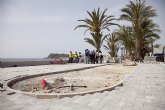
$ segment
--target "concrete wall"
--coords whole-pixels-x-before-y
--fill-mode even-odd
[[[67,60],[57,59],[45,59],[47,60],[39,61],[0,61],[0,66],[1,68],[8,67],[14,67],[27,66],[31,66],[42,65],[57,64],[62,64],[67,63]]]
[[[19,62],[1,62],[0,65],[1,68],[8,67],[12,67],[25,66],[30,66],[43,65],[48,65],[51,63],[48,61],[23,61]]]

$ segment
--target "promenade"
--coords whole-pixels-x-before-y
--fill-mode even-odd
[[[88,94],[84,96],[75,96],[71,98],[67,97],[66,97],[62,99],[38,99],[34,98],[21,94],[6,95],[6,92],[0,92],[0,109],[3,110],[165,110],[165,64],[138,64],[138,65],[134,72],[123,82],[123,86],[121,87],[117,87],[115,90],[111,91],[106,91],[102,93]],[[72,64],[74,65],[60,65],[56,66],[52,65],[45,66],[23,67],[18,67],[17,69],[13,68],[0,68],[0,80],[1,82],[6,79],[11,78],[18,75],[29,74],[38,74],[42,72],[50,72],[64,70],[93,66],[94,65],[88,65],[80,64],[76,65]]]

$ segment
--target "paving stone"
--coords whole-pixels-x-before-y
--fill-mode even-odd
[[[122,108],[122,110],[132,110],[133,109],[133,105],[124,105]]]
[[[121,106],[113,105],[107,105],[103,107],[102,110],[122,110],[122,107]]]
[[[92,100],[86,105],[90,106],[94,106],[98,104],[101,100],[101,98],[96,98]]]
[[[49,110],[51,108],[48,106],[39,105],[36,105],[32,106],[26,106],[22,109],[25,110]]]
[[[112,96],[111,95],[107,95],[106,97],[99,101],[97,105],[91,107],[95,108],[93,109],[96,110],[94,109],[98,110],[102,110],[102,109],[105,105],[110,103],[112,99]],[[87,106],[88,106],[88,105],[87,104]]]
[[[76,96],[71,98],[57,99],[38,99],[23,95],[22,94],[6,95],[5,92],[0,93],[0,110],[28,110],[32,109],[37,110],[37,109],[42,110],[165,110],[165,64],[139,64],[133,74],[126,79],[123,86],[118,89],[112,91],[108,91],[101,93],[89,94],[82,96]],[[73,69],[77,66],[71,66],[67,65],[65,66],[61,66],[56,70],[54,68],[54,66],[43,66],[37,67],[37,70],[35,67],[30,67],[27,69],[21,68],[17,68],[23,71],[20,73],[27,73],[31,74],[31,69],[35,70],[36,69],[36,73],[34,74],[38,74],[42,71],[46,71],[45,72],[51,69],[53,69],[51,71],[55,71],[59,71],[61,67],[66,71],[68,68]],[[20,75],[21,74],[11,68],[9,72],[5,72],[5,69],[1,70],[1,75],[0,79],[2,82],[5,78],[7,79],[16,75]],[[77,67],[81,68],[81,64]],[[11,76],[11,72],[13,73]]]

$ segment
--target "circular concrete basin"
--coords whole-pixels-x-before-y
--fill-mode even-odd
[[[40,98],[55,98],[72,97],[76,95],[79,95],[92,94],[96,92],[101,92],[114,90],[116,86],[122,86],[122,83],[124,80],[129,74],[121,73],[112,73],[108,68],[108,67],[103,66],[105,67],[99,67],[92,69],[80,70],[64,71],[49,73],[40,74],[36,75],[24,76],[15,78],[7,82],[6,84],[9,90],[16,92],[25,94],[33,97]],[[46,81],[46,85],[44,89],[41,88],[41,79],[43,79]]]

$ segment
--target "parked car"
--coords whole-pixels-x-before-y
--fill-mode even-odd
[[[160,62],[164,62],[164,54],[154,54],[155,58],[156,56],[156,61]]]

